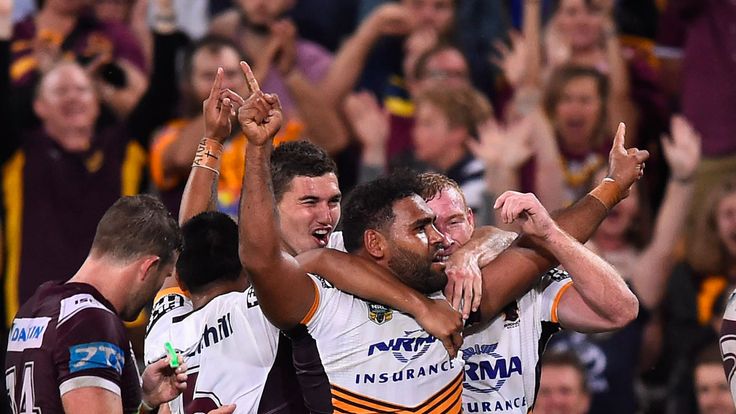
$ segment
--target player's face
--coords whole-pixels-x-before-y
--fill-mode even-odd
[[[289,252],[295,255],[312,249],[326,247],[331,234],[339,220],[341,212],[340,205],[341,196],[336,175],[331,173],[316,177],[296,176],[291,182],[288,189],[283,195],[277,206],[280,217],[280,225],[282,241]]]
[[[445,238],[436,228],[433,223],[435,216],[431,209],[417,194],[395,202],[393,208],[394,218],[389,228],[388,235],[388,266],[403,281],[408,285],[421,292],[427,294],[439,291],[445,286],[447,279],[444,273],[444,265],[445,257],[444,249],[447,245]]]
[[[46,74],[42,81],[39,92],[34,104],[35,111],[49,131],[83,130],[93,128],[99,114],[99,106],[97,97],[91,80],[82,68],[73,64],[62,64]],[[89,140],[65,140],[58,143],[66,149],[73,152],[86,150],[89,145]]]
[[[585,0],[563,0],[555,17],[562,35],[569,41],[573,49],[588,49],[597,45],[601,37],[603,24],[603,17],[601,11],[595,6],[590,6],[585,4]]]
[[[461,195],[456,188],[446,187],[431,199],[427,203],[432,210],[436,215],[435,227],[447,238],[448,246],[445,250],[445,254],[448,256],[452,255],[458,248],[468,242],[473,234],[474,224],[472,212],[466,205]]]
[[[542,368],[539,391],[534,411],[535,414],[582,414],[587,413],[589,404],[589,398],[585,393],[582,387],[582,383],[583,379],[578,371],[572,367],[550,365]]]
[[[597,89],[596,80],[590,76],[573,78],[562,89],[562,94],[555,109],[555,126],[562,140],[562,144],[569,149],[582,148],[589,148],[594,137],[595,129],[602,112],[602,102]]]
[[[721,200],[718,204],[715,215],[717,228],[720,239],[729,254],[732,258],[736,258],[736,193],[732,193]]]
[[[239,65],[241,59],[236,50],[229,47],[224,47],[214,52],[203,48],[197,51],[192,58],[192,62],[191,85],[195,99],[200,102],[206,99],[209,95],[218,67],[223,67],[223,80],[222,87],[230,89],[245,97],[248,93],[246,82]]]
[[[736,413],[736,408],[733,403],[729,387],[724,374],[723,367],[719,364],[704,364],[697,367],[695,371],[695,385],[698,404],[700,414],[731,414]]]
[[[417,20],[419,28],[428,28],[433,29],[441,34],[447,34],[450,30],[454,21],[455,9],[454,0],[403,0],[403,4],[408,7],[412,14]]]

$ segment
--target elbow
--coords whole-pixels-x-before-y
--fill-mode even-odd
[[[639,302],[635,295],[630,291],[628,291],[624,298],[620,301],[620,306],[617,306],[618,310],[611,319],[611,328],[615,330],[623,328],[633,321],[638,317],[639,309]]]

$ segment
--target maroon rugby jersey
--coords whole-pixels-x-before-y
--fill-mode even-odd
[[[83,387],[101,387],[121,396],[124,412],[136,412],[140,403],[140,379],[128,337],[123,324],[110,303],[91,285],[80,283],[47,282],[40,286],[32,297],[23,305],[13,321],[9,337],[5,366],[5,388],[15,412],[41,412],[45,414],[63,413],[61,397],[64,393]]]

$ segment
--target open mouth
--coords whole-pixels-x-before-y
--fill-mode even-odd
[[[329,236],[332,230],[324,228],[322,229],[318,229],[312,232],[312,236],[320,247],[326,247],[329,241]]]

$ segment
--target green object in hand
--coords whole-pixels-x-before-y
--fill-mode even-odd
[[[179,360],[178,356],[171,343],[166,341],[164,345],[166,352],[170,358],[170,360],[169,364],[171,368],[178,368],[180,364],[179,365]]]

